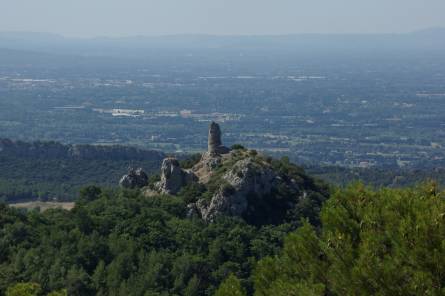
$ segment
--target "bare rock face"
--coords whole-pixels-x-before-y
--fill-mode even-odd
[[[135,169],[131,168],[128,173],[122,177],[119,183],[119,184],[122,188],[133,189],[137,188],[141,188],[148,185],[148,177],[146,173],[142,170],[142,168]]]
[[[182,187],[192,182],[196,182],[196,178],[194,174],[186,170],[181,169],[178,161],[174,158],[169,157],[163,160],[161,168],[161,180],[155,184],[156,189],[163,194],[175,194],[179,192]]]
[[[199,180],[199,182],[204,184],[208,182],[214,171],[221,165],[222,161],[223,161],[221,156],[216,154],[203,153],[203,154],[200,161],[195,165],[193,167],[191,170],[197,177]]]
[[[249,204],[248,199],[249,195],[260,197],[270,193],[277,176],[270,168],[259,165],[249,158],[238,161],[228,172],[223,175],[222,179],[225,181],[209,202],[204,200],[197,201],[196,205],[203,219],[207,221],[212,221],[216,217],[220,215],[233,216],[241,216],[247,209]]]
[[[222,145],[221,134],[220,126],[216,123],[212,122],[209,127],[208,142],[208,153],[211,155],[229,153],[230,149]]]

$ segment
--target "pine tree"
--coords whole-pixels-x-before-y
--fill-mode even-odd
[[[218,289],[215,294],[215,296],[243,296],[247,295],[245,290],[242,286],[240,281],[237,277],[232,274],[230,274],[223,282]]]

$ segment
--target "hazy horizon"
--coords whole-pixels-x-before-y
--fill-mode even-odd
[[[257,34],[231,34],[193,33],[149,34],[132,34],[119,36],[107,35],[83,36],[77,36],[65,35],[61,33],[42,31],[18,30],[6,30],[4,31],[0,30],[0,34],[9,34],[14,35],[27,34],[38,35],[40,34],[49,36],[62,37],[68,39],[85,39],[108,38],[112,39],[129,38],[145,37],[149,38],[164,37],[198,36],[209,37],[280,37],[293,36],[316,35],[324,36],[349,35],[390,35],[400,35],[411,34],[421,32],[440,30],[441,31],[445,31],[445,26],[443,27],[426,27],[406,32],[379,32],[375,33],[369,32],[325,32],[303,33],[286,33],[264,34],[259,33]]]
[[[0,32],[40,32],[51,33],[67,37],[80,37],[84,38],[105,37],[153,36],[176,35],[280,35],[303,34],[353,34],[408,33],[430,28],[445,27],[445,19],[442,14],[445,9],[445,2],[438,0],[419,1],[411,0],[398,0],[390,1],[378,0],[365,3],[352,0],[322,1],[299,1],[283,0],[279,2],[252,0],[237,1],[233,0],[214,2],[202,0],[177,1],[128,0],[130,1],[108,0],[65,2],[54,0],[42,0],[37,2],[26,0],[5,0],[0,11]]]

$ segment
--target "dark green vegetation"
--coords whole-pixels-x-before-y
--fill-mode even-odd
[[[60,201],[73,200],[77,197],[80,188],[92,184],[109,187],[115,187],[118,183],[121,176],[126,173],[129,166],[143,167],[149,174],[158,170],[164,154],[155,151],[143,150],[129,147],[109,146],[92,146],[88,145],[70,146],[52,142],[42,142],[26,143],[0,139],[0,201],[13,202],[39,199],[44,201],[56,199]]]
[[[430,183],[416,188],[371,190],[359,184],[335,192],[321,210],[321,226],[306,222],[294,232],[290,224],[256,227],[236,218],[222,218],[213,223],[208,224],[199,219],[186,218],[186,204],[182,197],[163,196],[148,199],[136,191],[107,191],[94,186],[83,189],[77,205],[72,211],[50,210],[43,213],[18,211],[4,206],[0,206],[0,294],[25,296],[30,295],[76,295],[259,295],[441,295],[445,294],[445,248],[443,242],[445,235],[445,196],[434,184]],[[312,218],[304,215],[296,218],[307,219]]]
[[[253,293],[252,273],[258,260],[266,256],[277,254],[287,233],[298,228],[302,219],[310,220],[315,226],[319,226],[319,211],[328,194],[326,187],[304,174],[302,169],[290,163],[286,157],[281,160],[268,159],[283,179],[292,177],[302,189],[307,190],[307,196],[300,198],[279,190],[266,198],[249,200],[249,204],[257,213],[249,212],[245,219],[221,216],[212,223],[207,223],[199,217],[187,217],[187,203],[210,193],[212,185],[222,182],[220,174],[246,153],[255,156],[255,161],[261,162],[263,157],[252,151],[239,151],[238,158],[224,164],[215,174],[210,185],[197,185],[184,188],[178,196],[147,197],[139,191],[102,189],[93,185],[82,189],[73,211],[49,210],[42,213],[35,211],[22,212],[3,205],[0,209],[0,291],[38,288],[41,294],[65,289],[69,295],[213,295],[222,281],[232,273],[241,279],[239,283],[243,290]],[[39,284],[32,286],[15,285],[22,282]]]
[[[0,201],[11,203],[38,199],[44,201],[48,200],[69,201],[75,200],[81,187],[89,185],[95,185],[109,187],[116,187],[121,176],[126,173],[129,166],[142,167],[147,173],[152,174],[151,179],[156,180],[161,161],[165,155],[160,152],[120,146],[64,145],[54,142],[14,142],[4,139],[0,139]],[[347,168],[332,166],[322,166],[311,165],[304,168],[311,175],[336,185],[343,186],[353,181],[359,181],[378,187],[384,186],[397,187],[433,180],[442,185],[445,185],[445,170],[440,168],[432,170],[424,168],[420,169],[379,168]],[[182,168],[190,168],[200,160],[201,154],[179,154],[180,163]],[[183,192],[191,203],[203,191],[196,186],[185,189],[192,192]],[[242,145],[234,144],[232,149],[241,151],[245,149]],[[76,155],[72,147],[77,147]]]
[[[335,189],[332,197],[325,203],[329,193],[325,184],[307,175],[303,169],[291,163],[287,157],[277,160],[239,146],[231,158],[221,164],[205,185],[195,184],[184,187],[177,196],[148,197],[138,190],[105,189],[95,186],[83,188],[73,210],[50,209],[44,212],[18,210],[0,204],[0,295],[149,295],[376,295],[442,295],[445,282],[445,248],[442,241],[445,236],[445,202],[443,193],[432,183],[413,189],[382,189],[374,192],[360,184],[343,189]],[[270,167],[284,183],[266,196],[248,196],[249,210],[239,218],[221,216],[210,224],[195,216],[189,217],[187,205],[201,198],[209,198],[224,181],[221,177],[239,161],[248,157],[259,171]],[[301,189],[297,192],[289,192],[283,184],[290,179]],[[197,154],[181,162],[187,168],[201,159]],[[21,154],[24,164],[28,161],[34,164],[40,160]],[[57,144],[41,144],[45,151]],[[90,160],[90,165],[94,165],[106,160]],[[226,190],[234,190],[227,184]],[[151,183],[157,178],[153,174]]]
[[[372,191],[361,185],[352,186],[344,190],[336,192],[325,205],[321,213],[322,226],[319,230],[308,223],[286,238],[283,250],[280,255],[261,260],[255,270],[255,294],[259,296],[278,295],[445,295],[445,192],[438,192],[437,186],[431,183],[415,189],[383,189],[379,191]]]
[[[433,181],[444,187],[445,183],[445,167],[439,167],[434,169],[418,168],[420,169],[406,168],[384,168],[380,167],[360,168],[350,168],[335,166],[314,166],[306,166],[305,170],[311,175],[324,180],[327,182],[341,186],[346,186],[355,181],[360,181],[368,185],[376,187],[390,187],[394,188],[410,186],[428,181]]]
[[[164,154],[147,150],[142,150],[129,147],[80,145],[81,155],[74,156],[69,150],[71,146],[61,144],[53,142],[36,142],[32,143],[18,142],[2,139],[0,145],[0,201],[5,201],[9,203],[39,199],[43,201],[49,200],[70,201],[75,200],[81,187],[89,185],[95,185],[109,187],[116,187],[121,176],[126,173],[129,166],[142,167],[148,174],[157,174]],[[445,170],[440,168],[433,170],[425,168],[421,169],[375,168],[346,168],[331,166],[318,166],[312,165],[305,168],[307,172],[316,177],[336,185],[344,186],[353,181],[359,181],[378,187],[384,186],[397,187],[433,180],[442,185],[445,185]],[[181,168],[190,168],[200,160],[202,154],[180,155]],[[193,186],[185,190],[193,191],[188,193],[184,192],[190,202],[194,201],[201,189]],[[243,146],[236,144],[231,149],[244,150]],[[153,175],[151,179],[155,180],[157,176]]]
[[[23,213],[5,206],[0,207],[0,294],[17,282],[34,282],[39,284],[44,293],[65,288],[70,295],[212,295],[221,281],[232,273],[243,279],[243,284],[251,292],[253,285],[251,274],[257,260],[265,256],[276,254],[286,233],[292,230],[290,225],[254,227],[239,219],[223,218],[208,225],[200,219],[186,219],[186,204],[181,197],[169,197],[147,198],[134,191],[107,192],[93,186],[84,189],[76,206],[72,211],[50,210],[41,213],[33,212]]]
[[[201,153],[197,153],[190,155],[186,155],[184,159],[180,160],[180,167],[184,169],[189,169],[199,162],[202,156]]]
[[[99,184],[103,186],[115,187],[118,183],[121,176],[126,173],[128,165],[127,161],[94,161],[60,160],[33,160],[13,159],[9,158],[7,159],[0,159],[1,166],[0,175],[0,199],[9,203],[23,201],[39,199],[44,201],[49,200],[67,201],[74,200],[77,196],[80,188],[89,184]]]

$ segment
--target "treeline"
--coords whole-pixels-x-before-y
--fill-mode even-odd
[[[155,174],[159,172],[160,164],[165,155],[161,152],[124,146],[67,145],[54,142],[36,142],[30,143],[0,139],[0,200],[9,203],[32,200],[47,200],[72,201],[76,199],[81,188],[90,185],[96,185],[106,187],[116,187],[121,176],[127,172],[129,166],[141,167],[149,174]],[[308,173],[335,185],[344,186],[355,180],[377,187],[403,187],[433,179],[440,185],[445,185],[445,172],[444,168],[428,169],[420,169],[348,168],[332,166],[312,166],[305,167]],[[184,168],[189,168],[200,159],[200,154],[188,155],[178,155]]]
[[[162,157],[158,157],[142,159],[112,159],[81,159],[65,158],[25,157],[8,154],[8,157],[0,152],[0,201],[14,202],[39,199],[44,201],[56,199],[60,201],[71,201],[76,199],[81,188],[91,184],[107,187],[116,187],[121,176],[126,173],[129,166],[142,167],[148,174],[158,174]],[[364,169],[358,168],[326,167],[308,166],[305,170],[313,176],[339,186],[344,186],[354,180],[377,187],[401,187],[432,180],[443,186],[445,182],[445,170],[440,168],[432,170],[413,170],[370,168]],[[200,159],[200,154],[196,154],[188,158],[182,155],[181,167],[189,168]]]
[[[345,186],[356,180],[375,187],[390,187],[394,188],[410,186],[430,181],[436,182],[443,187],[445,184],[445,168],[441,167],[433,168],[420,168],[416,169],[412,168],[400,168],[390,167],[386,168],[382,167],[356,168],[351,168],[335,166],[324,166],[310,165],[305,167],[306,171],[310,174],[332,184],[335,184],[339,186]]]
[[[161,162],[165,155],[161,152],[125,146],[68,145],[64,145],[56,142],[35,142],[29,143],[0,138],[0,201],[11,202],[27,200],[49,200],[70,201],[76,198],[80,189],[90,184],[96,184],[102,186],[116,186],[121,176],[127,172],[129,166],[142,167],[148,173],[153,173],[158,171]]]
[[[443,242],[445,235],[445,195],[432,182],[416,188],[371,190],[358,183],[334,192],[321,211],[321,225],[312,225],[307,222],[311,218],[303,215],[294,218],[302,221],[302,226],[295,230],[291,224],[252,226],[240,219],[226,217],[208,224],[197,218],[187,218],[186,204],[181,196],[177,197],[163,196],[148,199],[136,191],[109,191],[94,187],[84,189],[76,206],[71,212],[60,210],[21,212],[4,206],[0,207],[0,294],[15,295],[87,295],[354,295],[443,295],[445,291],[445,248]],[[29,294],[13,294],[24,290]]]
[[[119,160],[113,160],[53,159],[36,159],[16,157],[6,157],[0,156],[0,201],[11,203],[21,201],[38,199],[44,201],[48,200],[71,201],[76,199],[81,188],[91,184],[107,187],[116,187],[120,179],[127,171],[129,166],[142,167],[148,173],[157,173],[159,169],[161,161],[160,159],[151,159],[135,161]]]
[[[117,145],[80,145],[64,144],[52,141],[44,142],[45,141],[26,142],[0,138],[0,156],[40,159],[65,159],[88,160],[125,160],[129,161],[151,159],[163,159],[164,153],[154,150],[142,149],[137,147]]]

